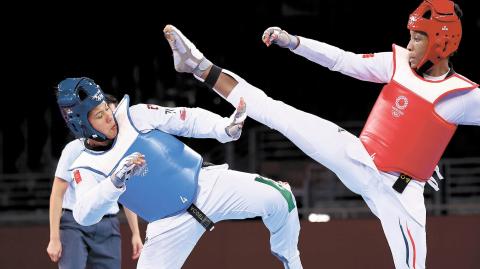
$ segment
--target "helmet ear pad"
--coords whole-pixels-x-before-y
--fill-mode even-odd
[[[436,38],[435,41],[435,47],[434,49],[438,59],[440,60],[445,58],[449,56],[450,55],[445,52],[449,51],[447,49],[449,45],[448,39],[444,37],[442,38]]]
[[[446,0],[424,0],[419,6],[410,16],[407,27],[410,30],[422,32],[426,34],[428,38],[428,45],[427,50],[424,56],[420,61],[416,69],[418,69],[424,64],[429,61],[434,65],[447,58],[458,49],[461,40],[462,32],[462,28],[460,19],[455,12],[455,5],[452,1]]]
[[[60,82],[58,86],[57,97],[57,102],[64,119],[67,125],[76,138],[87,138],[99,141],[104,141],[108,138],[103,134],[94,129],[88,120],[88,114],[91,110],[105,101],[105,98],[102,90],[94,81],[85,77],[80,78],[68,78]]]

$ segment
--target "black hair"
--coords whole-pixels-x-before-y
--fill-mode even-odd
[[[118,105],[118,101],[116,97],[110,94],[104,93],[105,101],[107,104],[111,104]]]
[[[454,5],[454,9],[457,16],[461,19],[463,16],[463,12],[459,5],[455,3]]]
[[[455,2],[454,7],[455,13],[460,20],[463,16],[463,12],[459,5],[456,3]],[[453,52],[448,56],[450,57],[454,56],[458,51],[458,48],[457,50]],[[453,70],[453,68],[454,67],[450,66],[451,70]],[[451,62],[449,62],[449,65],[451,65]]]

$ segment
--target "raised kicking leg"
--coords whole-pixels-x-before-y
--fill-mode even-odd
[[[280,101],[272,99],[261,90],[253,86],[237,75],[229,71],[221,69],[213,64],[177,29],[171,25],[167,25],[164,30],[165,35],[173,51],[175,69],[179,72],[193,73],[195,77],[203,81],[228,101],[233,104],[238,104],[241,98],[245,100],[248,116],[280,132],[290,140],[309,156],[318,162],[324,165],[337,174],[348,188],[361,195],[370,177],[359,176],[364,167],[354,163],[347,153],[347,148],[353,148],[356,153],[364,155],[365,162],[374,167],[373,163],[361,144],[358,138],[331,122],[314,115],[295,108]]]

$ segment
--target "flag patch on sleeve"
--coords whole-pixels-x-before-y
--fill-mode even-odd
[[[362,58],[373,58],[375,55],[373,53],[369,53],[368,54],[364,54],[363,53]]]
[[[82,180],[80,173],[80,171],[79,170],[75,170],[73,173],[74,175],[74,179],[77,184],[79,184]]]
[[[187,109],[183,108],[182,109],[180,112],[180,119],[183,121],[185,121],[187,115],[186,114],[186,110]]]

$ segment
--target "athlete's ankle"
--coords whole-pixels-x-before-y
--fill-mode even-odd
[[[202,78],[206,77],[206,76],[205,72],[213,65],[211,61],[210,61],[205,57],[203,57],[203,58],[198,65],[192,72],[196,77]]]

